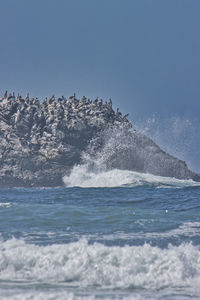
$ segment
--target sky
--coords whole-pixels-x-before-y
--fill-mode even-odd
[[[0,0],[0,95],[6,90],[20,93],[24,96],[29,92],[31,96],[41,99],[54,95],[59,96],[64,95],[68,97],[75,92],[78,97],[86,96],[90,98],[100,97],[106,100],[112,98],[115,108],[119,107],[123,114],[129,113],[129,118],[133,123],[137,120],[149,120],[155,117],[159,120],[171,120],[176,117],[183,122],[193,122],[191,126],[200,126],[200,40],[199,36],[200,24],[200,0],[50,0]],[[186,144],[190,144],[195,160],[192,164],[195,169],[197,164],[200,171],[199,152],[197,148],[200,144],[198,128],[190,130],[186,129],[189,136],[193,134],[193,145],[191,138]],[[161,144],[170,145],[170,141],[164,140]],[[170,123],[170,131],[174,125]]]

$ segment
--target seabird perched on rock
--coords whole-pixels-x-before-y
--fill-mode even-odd
[[[10,93],[7,99],[9,100],[13,98],[13,95]]]
[[[18,93],[17,100],[17,101],[21,103],[22,102],[24,102],[24,99],[21,98],[23,97],[19,94]]]
[[[98,97],[94,100],[94,104],[97,104],[98,102]]]
[[[75,100],[76,98],[76,94],[74,93],[73,95],[68,98],[71,100]]]
[[[35,101],[35,105],[39,107],[40,104],[38,98],[36,98]]]
[[[7,91],[5,91],[3,98],[4,99],[8,98],[7,97]]]
[[[57,102],[55,100],[52,104],[55,109],[57,108]]]
[[[128,121],[127,118],[129,114],[125,114],[122,119],[124,120],[122,121]]]
[[[45,98],[42,103],[43,108],[44,107],[47,107],[47,98]]]
[[[63,97],[60,97],[56,100],[60,103],[63,101]]]
[[[33,104],[35,99],[33,98],[31,98],[30,102],[31,106]]]
[[[81,103],[85,105],[86,103],[87,98],[84,96],[81,98]]]
[[[25,99],[26,102],[29,102],[29,93],[27,93],[27,95]]]
[[[121,117],[122,115],[122,114],[119,110],[119,108],[117,108],[116,117]]]
[[[98,102],[100,107],[101,107],[103,103],[103,99],[99,99],[101,100]]]
[[[63,106],[65,107],[67,103],[67,100],[64,96],[63,98]]]
[[[48,101],[49,104],[52,104],[55,100],[55,96],[53,95]]]

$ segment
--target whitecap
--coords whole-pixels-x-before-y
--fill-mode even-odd
[[[76,165],[68,176],[64,176],[63,181],[66,187],[80,187],[84,188],[97,187],[133,187],[147,185],[151,185],[159,187],[157,188],[178,187],[182,187],[199,186],[200,188],[200,183],[190,180],[180,180],[175,178],[158,176],[150,174],[136,172],[132,171],[115,169],[111,170],[103,170],[98,168],[94,168],[90,171],[90,166],[84,164],[82,165]]]
[[[133,289],[138,288],[156,290],[168,287],[173,288],[177,287],[182,288],[188,287],[199,293],[200,271],[200,248],[191,244],[182,244],[179,246],[169,246],[166,250],[146,244],[142,246],[130,246],[126,245],[122,247],[116,246],[106,246],[99,243],[89,244],[85,238],[78,241],[62,245],[56,244],[48,246],[39,246],[25,243],[23,239],[13,239],[0,242],[0,281],[6,281],[7,280],[17,282],[35,282],[57,284],[61,283],[68,287],[90,288],[91,287],[109,289]]]
[[[7,208],[10,207],[11,207],[11,203],[7,202],[0,202],[0,208],[3,207]]]

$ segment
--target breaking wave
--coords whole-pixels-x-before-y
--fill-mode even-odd
[[[184,169],[177,173],[180,176],[187,178],[184,174],[186,166],[183,162],[176,165],[178,159],[175,161],[168,155],[163,154],[162,150],[151,140],[141,133],[129,128],[123,127],[114,127],[101,132],[99,136],[91,140],[87,150],[82,153],[81,164],[75,165],[71,171],[71,173],[63,177],[63,181],[66,187],[111,187],[128,186],[133,187],[143,185],[150,185],[162,187],[171,186],[181,187],[184,186],[199,186],[200,184],[191,180],[181,180],[171,177],[162,177],[165,176],[171,176],[169,174],[176,174],[176,170],[177,169]],[[162,176],[153,175],[149,173],[162,174]],[[174,167],[174,172],[168,171]],[[163,168],[166,168],[165,172],[163,172]],[[161,158],[159,155],[161,152]],[[134,169],[135,171],[130,171]]]
[[[82,239],[76,242],[62,245],[55,244],[50,246],[40,246],[28,244],[21,239],[13,239],[0,242],[0,281],[6,280],[25,283],[38,282],[52,284],[63,284],[67,287],[75,287],[86,288],[90,287],[111,289],[115,288],[126,289],[134,289],[138,288],[155,290],[170,287],[188,287],[200,292],[199,286],[200,276],[200,248],[191,244],[182,244],[179,246],[169,246],[166,250],[146,244],[142,246],[106,246],[99,243],[89,244],[86,239]]]
[[[91,170],[89,165],[85,164],[86,165],[78,165],[73,168],[69,176],[64,176],[63,180],[66,187],[80,187],[84,188],[95,187],[120,187],[124,186],[129,187],[133,187],[145,185],[155,186],[160,187],[164,187],[171,186],[175,187],[196,186],[200,186],[200,183],[189,180],[179,180],[175,178],[167,177],[157,176],[150,174],[146,174],[133,171],[114,169],[115,170],[104,171],[98,168]]]
[[[7,208],[11,207],[12,204],[8,202],[4,203],[6,202],[0,202],[0,208]]]

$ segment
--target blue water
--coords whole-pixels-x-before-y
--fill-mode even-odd
[[[104,174],[105,179],[107,175],[107,187],[74,187],[41,189],[37,188],[29,189],[17,188],[0,190],[0,299],[200,299],[200,185],[190,181],[179,181],[172,178],[163,180],[159,177],[142,175],[132,172],[128,173],[128,184],[116,186],[116,180],[127,176],[122,170],[116,174]],[[97,185],[94,177],[93,185]],[[87,185],[84,180],[83,186]]]

